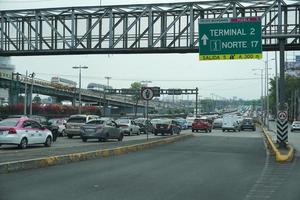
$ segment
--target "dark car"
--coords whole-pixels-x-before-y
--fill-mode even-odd
[[[150,120],[148,120],[145,118],[139,118],[135,120],[134,120],[136,124],[140,127],[140,132],[145,134],[150,133],[154,133],[154,129],[153,125]]]
[[[58,131],[59,127],[55,125],[53,125],[50,123],[48,123],[47,118],[43,116],[35,115],[11,115],[7,117],[10,118],[16,118],[27,117],[36,121],[42,125],[44,127],[51,131],[51,132],[53,136],[53,142],[55,142],[56,141],[59,134]]]
[[[171,135],[176,134],[180,134],[181,130],[180,126],[176,120],[168,119],[159,119],[154,126],[155,130],[154,129],[154,134],[156,135],[160,133],[163,135],[165,134],[169,134]]]
[[[241,123],[241,129],[242,131],[246,129],[251,129],[252,131],[256,131],[255,123],[254,122],[252,118],[244,118]]]
[[[122,141],[123,139],[123,134],[122,132],[114,121],[109,119],[105,120],[99,119],[94,119],[89,121],[85,124],[81,126],[80,131],[80,135],[83,142],[85,142],[89,139],[97,139],[100,141],[106,141],[109,139],[117,139],[118,141]]]

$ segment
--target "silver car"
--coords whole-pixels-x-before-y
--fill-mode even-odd
[[[97,139],[100,141],[106,141],[109,139],[117,139],[118,141],[122,141],[123,139],[123,134],[114,121],[109,119],[93,119],[95,120],[91,120],[84,125],[80,127],[80,135],[83,142],[87,142],[88,139]]]
[[[120,128],[123,133],[129,135],[129,136],[133,134],[140,135],[140,128],[133,120],[129,119],[121,119],[123,118],[116,120],[116,122]]]
[[[66,134],[68,138],[72,138],[74,136],[80,136],[80,127],[89,121],[93,119],[99,119],[99,117],[95,115],[71,115],[69,119],[67,121],[66,125],[65,134]]]

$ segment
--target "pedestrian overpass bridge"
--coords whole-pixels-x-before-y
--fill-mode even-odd
[[[178,3],[152,4],[124,5],[55,8],[14,10],[1,10],[0,15],[0,56],[58,55],[77,54],[117,54],[152,53],[198,53],[198,19],[209,19],[239,17],[262,17],[262,42],[264,51],[272,51],[279,50],[278,39],[285,39],[285,50],[300,50],[300,1],[292,1],[288,4],[283,0],[218,0]]]

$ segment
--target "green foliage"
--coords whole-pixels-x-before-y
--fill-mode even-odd
[[[295,77],[287,75],[285,78],[285,98],[288,105],[291,105],[291,99],[292,93],[296,90],[300,90],[300,78]],[[273,113],[275,112],[276,104],[276,83],[275,79],[271,79],[270,83],[271,87],[269,90],[269,96],[270,108],[273,112]]]
[[[137,114],[137,106],[140,99],[140,93],[137,94],[132,96],[132,99],[135,103],[135,117]],[[142,84],[139,82],[133,82],[131,85],[131,89],[136,89],[140,90],[142,88]]]

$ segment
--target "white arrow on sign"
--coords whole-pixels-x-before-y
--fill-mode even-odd
[[[203,45],[206,46],[207,44],[207,42],[208,38],[206,34],[204,34],[201,39],[203,41]]]

